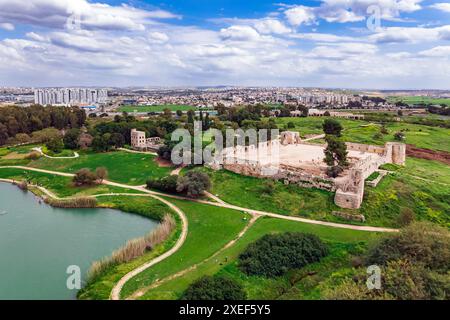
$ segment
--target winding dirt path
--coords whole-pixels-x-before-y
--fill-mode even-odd
[[[183,270],[162,279],[156,281],[152,284],[146,287],[141,288],[128,297],[127,300],[134,300],[138,299],[146,294],[150,290],[156,288],[165,283],[180,277],[188,273],[197,269],[201,265],[213,259],[227,249],[233,246],[238,240],[244,236],[244,235],[256,221],[261,215],[253,215],[249,222],[237,236],[223,247],[217,251],[209,257]]]
[[[133,150],[125,148],[118,148],[118,150],[130,153],[144,154],[157,156],[158,154],[155,152],[145,151],[141,151]]]
[[[168,251],[152,260],[135,269],[128,273],[119,280],[113,288],[111,292],[110,299],[113,300],[120,300],[120,294],[122,290],[124,285],[132,278],[151,267],[162,261],[166,259],[172,255],[180,249],[184,243],[187,237],[188,231],[188,221],[183,211],[173,204],[166,200],[158,196],[150,195],[154,198],[164,203],[168,206],[178,214],[182,221],[182,233],[176,244]]]
[[[101,183],[108,185],[135,190],[151,195],[195,202],[209,205],[231,209],[252,214],[293,221],[301,222],[310,224],[326,226],[336,228],[348,229],[360,231],[377,232],[397,232],[400,230],[390,228],[354,225],[307,219],[305,218],[290,216],[247,208],[225,203],[214,202],[174,195],[148,190],[143,186],[132,186],[125,184],[105,180]],[[0,166],[0,168],[13,168],[33,171],[70,177],[74,177],[74,174],[65,173],[54,171],[34,168],[21,166]]]
[[[198,200],[180,196],[166,194],[149,190],[142,186],[132,186],[125,184],[104,180],[103,184],[142,192],[142,194],[118,193],[113,193],[94,195],[90,197],[112,196],[116,195],[137,196],[148,196],[160,201],[168,206],[177,213],[182,222],[182,233],[176,244],[168,251],[152,260],[133,270],[122,277],[111,290],[110,300],[120,300],[120,294],[125,284],[131,279],[149,268],[166,259],[172,255],[180,249],[186,240],[188,233],[188,221],[183,211],[174,204],[163,198],[166,197],[175,199],[191,201],[214,206],[231,209],[251,214],[253,217],[250,222],[237,237],[210,257],[195,265],[178,273],[168,277],[134,293],[131,298],[138,298],[154,287],[172,279],[179,277],[195,269],[201,264],[216,256],[239,240],[260,216],[264,216],[293,221],[330,227],[372,232],[398,232],[398,229],[385,228],[366,226],[360,226],[328,222],[289,216],[268,212],[260,211],[228,204],[216,197],[221,202],[214,202],[202,200]],[[39,172],[73,178],[74,174],[60,172],[23,166],[0,166],[0,169],[5,168],[11,168]],[[50,191],[40,186],[36,186],[48,196],[60,199]],[[5,179],[0,179],[0,181],[13,182],[13,180]]]

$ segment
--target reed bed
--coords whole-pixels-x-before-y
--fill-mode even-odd
[[[167,214],[157,228],[145,236],[140,238],[134,239],[127,242],[124,246],[113,252],[111,256],[95,262],[91,266],[87,275],[87,283],[92,282],[104,272],[110,268],[117,265],[128,262],[141,256],[152,249],[159,244],[163,243],[170,235],[176,227],[176,221],[172,216]]]
[[[65,199],[64,200],[58,199],[46,198],[45,201],[48,204],[54,207],[63,208],[93,208],[97,207],[97,199],[89,197],[79,197],[81,198]]]

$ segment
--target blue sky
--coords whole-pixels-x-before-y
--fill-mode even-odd
[[[450,89],[450,2],[442,0],[352,0],[284,1],[277,3],[265,0],[252,1],[222,0],[125,1],[107,0],[0,0],[0,86],[72,86],[87,85],[110,86],[183,86],[210,85],[273,86],[304,86],[387,89],[410,89],[423,88]],[[367,23],[371,21],[380,21],[380,26]]]

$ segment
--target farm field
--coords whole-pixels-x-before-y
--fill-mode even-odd
[[[386,142],[395,141],[394,134],[399,131],[403,131],[406,138],[405,143],[414,145],[420,148],[450,152],[450,129],[398,122],[391,122],[384,124],[389,134],[382,135],[380,138],[374,137],[380,131],[381,125],[361,120],[338,119],[344,128],[343,135],[343,139],[348,142],[382,145]],[[294,131],[298,131],[302,136],[314,134],[319,134],[323,133],[322,128],[322,124],[325,118],[323,117],[308,117],[306,118],[295,117],[291,118],[276,118],[276,122],[281,128],[289,122],[295,123],[295,128],[289,130]]]
[[[168,109],[172,111],[176,111],[178,110],[182,111],[197,110],[197,108],[193,106],[183,105],[156,105],[150,106],[124,106],[119,108],[118,110],[119,112],[123,112],[132,113],[136,111],[139,112],[143,112],[147,113],[152,112],[162,112],[165,110],[163,109]]]
[[[388,101],[395,103],[400,101],[411,105],[418,104],[422,104],[426,105],[427,104],[440,105],[444,104],[448,106],[450,106],[450,98],[433,98],[429,97],[413,96],[390,96],[392,97],[388,97]]]
[[[249,229],[242,238],[233,245],[213,258],[205,261],[196,268],[180,277],[164,283],[157,287],[152,289],[145,294],[141,299],[179,299],[190,284],[202,276],[216,274],[230,276],[243,285],[249,299],[274,299],[280,296],[279,291],[288,281],[288,277],[284,276],[273,280],[269,280],[258,277],[247,277],[237,269],[237,259],[240,253],[251,243],[267,234],[283,232],[302,232],[315,234],[331,246],[332,250],[330,255],[321,262],[311,266],[317,270],[323,271],[314,278],[325,278],[334,271],[333,267],[348,266],[350,258],[349,253],[361,250],[367,240],[377,237],[375,233],[331,228],[265,217],[258,220]],[[305,294],[314,295],[316,290],[310,287]],[[300,298],[298,290],[296,298]]]

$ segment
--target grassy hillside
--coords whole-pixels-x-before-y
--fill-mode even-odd
[[[81,153],[79,158],[73,159],[54,159],[42,158],[36,161],[31,162],[30,166],[37,168],[52,170],[70,173],[74,173],[83,168],[87,168],[94,170],[99,167],[106,167],[108,171],[108,179],[117,182],[133,185],[143,185],[151,177],[162,177],[170,174],[171,168],[164,167],[160,167],[156,161],[156,157],[152,155],[144,154],[131,153],[119,151],[120,152],[98,153]]]
[[[398,122],[390,122],[384,125],[389,133],[378,138],[374,135],[380,132],[381,125],[360,120],[337,119],[344,126],[343,137],[344,140],[350,142],[380,145],[384,145],[386,142],[395,141],[394,134],[399,131],[403,131],[406,138],[405,143],[414,145],[420,148],[424,148],[434,150],[440,150],[450,152],[450,141],[448,138],[450,135],[450,129]],[[322,125],[325,117],[314,117],[300,118],[296,117],[294,118],[276,118],[277,124],[282,127],[289,122],[295,123],[295,128],[288,130],[297,131],[303,136],[311,134],[323,134]]]

